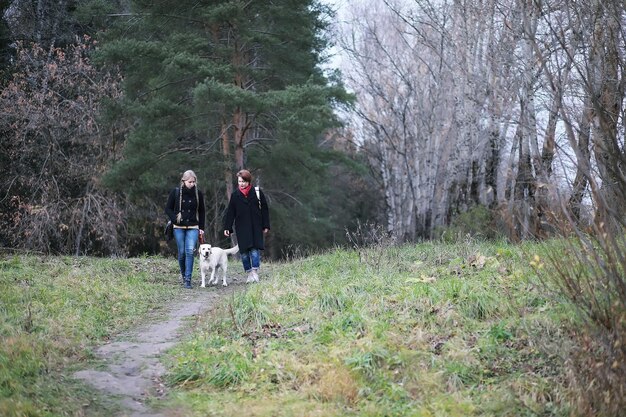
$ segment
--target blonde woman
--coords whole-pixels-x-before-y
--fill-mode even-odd
[[[191,170],[186,170],[181,179],[180,186],[171,190],[165,209],[166,213],[173,224],[174,238],[176,242],[178,251],[178,259],[181,275],[185,288],[192,288],[191,281],[194,259],[194,251],[198,241],[199,236],[204,235],[205,219],[205,207],[203,195],[198,189],[197,184],[197,175]]]

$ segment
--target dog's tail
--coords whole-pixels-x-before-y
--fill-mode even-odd
[[[239,251],[238,245],[235,245],[235,246],[229,249],[225,249],[226,254],[230,255],[238,253]]]

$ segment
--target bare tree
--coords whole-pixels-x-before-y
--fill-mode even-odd
[[[76,22],[69,11],[77,5],[80,0],[13,0],[5,12],[5,19],[9,26],[13,40],[28,42],[34,42],[46,49],[51,46],[61,46],[73,42],[74,34],[72,27]]]
[[[587,181],[582,177],[566,183],[578,160],[590,160],[585,131],[593,128],[593,114],[588,112],[576,89],[583,80],[573,69],[571,57],[579,56],[584,45],[593,45],[592,39],[582,42],[575,36],[576,20],[572,16],[560,42],[550,35],[550,25],[565,20],[571,8],[569,3],[560,1],[538,2],[531,0],[486,0],[475,2],[443,1],[398,1],[373,2],[352,10],[353,19],[344,31],[343,47],[350,63],[345,69],[349,87],[358,93],[358,103],[355,114],[374,167],[379,170],[387,204],[388,229],[405,238],[430,237],[435,227],[447,225],[453,216],[479,204],[497,208],[511,240],[543,236],[553,231],[548,219],[564,196],[571,195],[572,204],[582,205]],[[578,127],[568,130],[563,122],[566,117],[577,122]],[[601,143],[616,143],[613,135]]]
[[[418,1],[414,3],[387,1],[353,9],[354,20],[342,45],[350,59],[351,67],[346,69],[348,84],[358,95],[357,116],[361,121],[363,139],[372,157],[371,162],[379,170],[387,204],[388,229],[404,239],[413,239],[417,236],[431,236],[436,227],[447,224],[452,216],[476,204],[495,205],[498,192],[503,139],[507,132],[511,113],[506,104],[511,101],[510,82],[501,67],[506,58],[501,48],[510,47],[514,37],[502,29],[502,19],[493,1],[471,3]]]
[[[575,330],[574,334],[579,343],[570,360],[576,407],[581,414],[615,416],[622,415],[625,407],[626,377],[626,334],[623,324],[626,307],[626,259],[624,255],[626,225],[623,207],[626,203],[626,190],[623,105],[626,61],[622,53],[626,44],[623,27],[626,16],[625,4],[620,1],[591,1],[548,9],[544,18],[552,44],[560,46],[561,67],[543,63],[550,82],[561,105],[560,113],[576,162],[576,173],[570,198],[563,206],[563,229],[573,232],[576,238],[565,241],[567,250],[552,255],[552,264],[558,275],[547,279],[555,282],[560,290],[576,307],[584,324]],[[590,189],[589,198],[594,210],[592,219],[586,223],[581,221],[581,204],[586,186]],[[562,68],[571,69],[571,80],[564,82]]]
[[[100,122],[102,100],[120,98],[119,81],[116,76],[99,71],[91,65],[88,55],[93,43],[88,39],[84,39],[66,49],[54,48],[44,49],[35,44],[27,47],[19,45],[16,69],[13,78],[0,95],[0,127],[2,131],[0,142],[6,162],[0,169],[0,203],[2,215],[0,219],[0,240],[9,247],[56,253],[97,254],[124,253],[122,239],[124,220],[123,202],[100,186],[100,177],[119,152],[123,128],[114,122],[109,129],[103,128]]]

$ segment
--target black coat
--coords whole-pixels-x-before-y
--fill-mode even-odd
[[[196,226],[203,230],[205,226],[205,205],[203,195],[198,189],[198,201],[196,201],[196,190],[195,186],[190,189],[182,185],[182,202],[180,198],[180,188],[176,187],[170,192],[166,206],[165,211],[172,223],[176,225],[185,227]],[[176,218],[180,208],[181,215],[182,219],[180,223],[176,223]]]
[[[240,190],[236,189],[231,195],[226,214],[224,218],[224,230],[229,230],[232,234],[234,225],[238,245],[241,252],[246,252],[253,248],[264,250],[264,242],[263,229],[270,229],[269,212],[266,200],[263,191],[260,191],[260,205],[253,187],[246,198]]]

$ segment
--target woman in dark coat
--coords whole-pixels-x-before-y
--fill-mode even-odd
[[[252,174],[247,170],[242,170],[237,173],[238,181],[238,187],[231,195],[224,221],[224,235],[228,237],[233,231],[233,222],[244,270],[248,273],[247,282],[258,282],[259,278],[258,273],[260,266],[260,251],[264,249],[264,236],[270,229],[269,212],[266,200],[263,192],[259,190],[258,198],[252,183]]]
[[[188,170],[182,176],[180,185],[172,190],[171,189],[165,209],[166,214],[172,222],[174,235],[178,251],[178,258],[181,275],[185,288],[191,288],[191,282],[194,260],[194,252],[199,236],[204,234],[205,220],[205,207],[203,195],[197,188],[197,176],[192,170]]]

